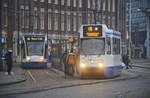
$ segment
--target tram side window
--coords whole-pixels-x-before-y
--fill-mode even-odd
[[[107,54],[111,54],[111,42],[110,37],[105,38],[107,39],[106,43],[107,42],[106,48],[107,46],[106,50],[107,48]]]
[[[113,39],[113,53],[114,55],[119,54],[120,54],[120,39],[114,38]]]

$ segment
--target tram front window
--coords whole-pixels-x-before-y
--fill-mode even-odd
[[[43,55],[43,50],[44,42],[27,42],[27,55],[30,56],[36,55],[41,56]]]
[[[81,54],[92,54],[90,55],[95,54],[103,54],[104,52],[104,46],[105,48],[104,43],[104,39],[82,39],[81,42]]]

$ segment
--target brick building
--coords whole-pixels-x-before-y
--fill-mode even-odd
[[[76,38],[78,34],[78,30],[81,24],[89,24],[100,23],[105,24],[110,28],[120,31],[122,34],[122,43],[125,45],[126,40],[125,17],[126,0],[1,0],[1,16],[2,24],[1,32],[6,32],[7,36],[7,47],[13,47],[14,52],[14,56],[17,56],[19,53],[16,47],[18,47],[19,40],[21,40],[21,36],[24,34],[31,33],[37,33],[46,34],[48,35],[48,39],[54,39],[58,45],[59,43],[58,48],[62,48],[60,49],[63,50],[67,47],[68,47],[67,42],[68,37],[72,36]],[[1,37],[2,33],[0,33]]]

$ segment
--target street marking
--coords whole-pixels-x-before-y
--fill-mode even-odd
[[[28,69],[27,71],[32,80],[36,83],[37,82],[35,78],[34,78],[32,74]]]

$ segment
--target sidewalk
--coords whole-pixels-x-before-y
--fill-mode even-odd
[[[132,66],[137,67],[145,68],[150,69],[150,59],[132,59],[133,64],[132,65]]]
[[[13,74],[12,75],[8,75],[5,73],[8,73],[4,71],[0,71],[0,86],[8,85],[16,83],[24,82],[26,80],[23,70],[20,68],[19,67],[18,63],[17,65],[15,64],[12,70]]]

